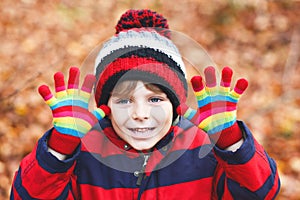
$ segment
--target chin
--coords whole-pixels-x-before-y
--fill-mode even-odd
[[[131,142],[130,144],[134,149],[139,150],[149,150],[156,144],[149,144],[149,142],[146,143],[148,144],[137,144],[141,142]]]

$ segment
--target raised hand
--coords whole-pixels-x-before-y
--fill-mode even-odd
[[[80,139],[100,120],[106,115],[110,113],[110,109],[104,105],[97,108],[91,113],[88,109],[90,96],[95,80],[95,76],[90,74],[86,76],[80,90],[79,87],[79,79],[80,73],[79,69],[75,67],[71,67],[69,71],[69,76],[67,89],[65,85],[64,76],[61,72],[57,72],[54,76],[55,90],[55,97],[51,92],[47,85],[41,85],[38,90],[46,103],[52,111],[54,128],[48,141],[48,146],[52,149],[62,154],[69,155],[73,152],[80,142]]]
[[[209,134],[210,138],[221,148],[225,148],[237,142],[242,138],[242,134],[236,122],[236,118],[237,104],[239,99],[248,86],[248,81],[245,79],[239,79],[236,84],[233,90],[230,89],[231,82],[233,71],[228,67],[223,67],[220,85],[217,84],[214,67],[208,67],[204,70],[205,78],[205,84],[204,84],[201,76],[194,76],[191,80],[191,82],[198,105],[198,110],[193,110],[184,104],[177,108],[178,113]]]

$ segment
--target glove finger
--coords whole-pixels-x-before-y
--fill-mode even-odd
[[[243,78],[238,80],[234,89],[234,90],[237,94],[242,95],[247,88],[248,86],[248,81],[245,79]]]
[[[99,108],[97,108],[93,111],[93,115],[99,120],[103,119],[103,118],[111,113],[111,109],[106,105],[103,105],[99,106]]]
[[[207,98],[208,96],[203,83],[202,78],[201,76],[194,76],[193,78],[192,76],[191,82],[194,92],[197,102],[199,108],[207,104],[208,103]]]
[[[248,81],[246,79],[242,78],[243,79],[239,79],[236,84],[233,91],[232,90],[231,95],[233,98],[238,100],[240,97],[244,92],[247,89],[248,85]]]
[[[81,88],[80,95],[88,101],[90,98],[92,89],[94,84],[96,80],[95,76],[91,74],[88,74],[85,78]]]
[[[227,87],[225,88],[230,87],[232,78],[233,72],[231,68],[226,66],[226,67],[223,68],[222,73],[221,86],[225,87]]]
[[[73,94],[78,92],[79,85],[79,81],[80,71],[77,67],[71,67],[69,71],[68,88],[68,92],[69,94]]]
[[[200,76],[194,76],[193,78],[192,76],[191,82],[194,92],[198,92],[204,89],[204,85],[202,79],[202,77]]]
[[[56,97],[61,98],[59,97],[63,97],[67,95],[65,85],[64,77],[63,73],[59,72],[55,73],[54,77],[55,89],[56,93]]]
[[[210,88],[215,87],[217,85],[215,72],[215,68],[211,66],[207,67],[204,71],[206,86]]]
[[[40,94],[48,106],[49,105],[51,107],[56,103],[56,99],[51,92],[48,86],[46,85],[41,85],[38,89],[39,94]]]

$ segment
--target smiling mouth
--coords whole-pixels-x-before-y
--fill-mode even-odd
[[[151,130],[152,132],[155,128],[153,127],[149,127],[151,128],[128,128],[131,132],[137,135],[142,135],[151,133]]]

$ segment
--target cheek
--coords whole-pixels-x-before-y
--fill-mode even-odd
[[[159,107],[153,107],[151,110],[151,115],[155,117],[154,118],[162,122],[165,121],[173,120],[172,119],[172,105],[168,105],[167,103],[167,105]]]
[[[112,119],[118,124],[123,124],[128,120],[129,116],[128,110],[126,109],[121,109],[111,108],[111,119]]]
[[[113,122],[119,125],[121,125],[125,123],[129,116],[128,111],[128,109],[121,108],[114,104],[113,104],[111,100],[108,101],[108,106],[110,107],[111,111],[111,113],[109,117],[112,120],[110,121],[115,121]]]

